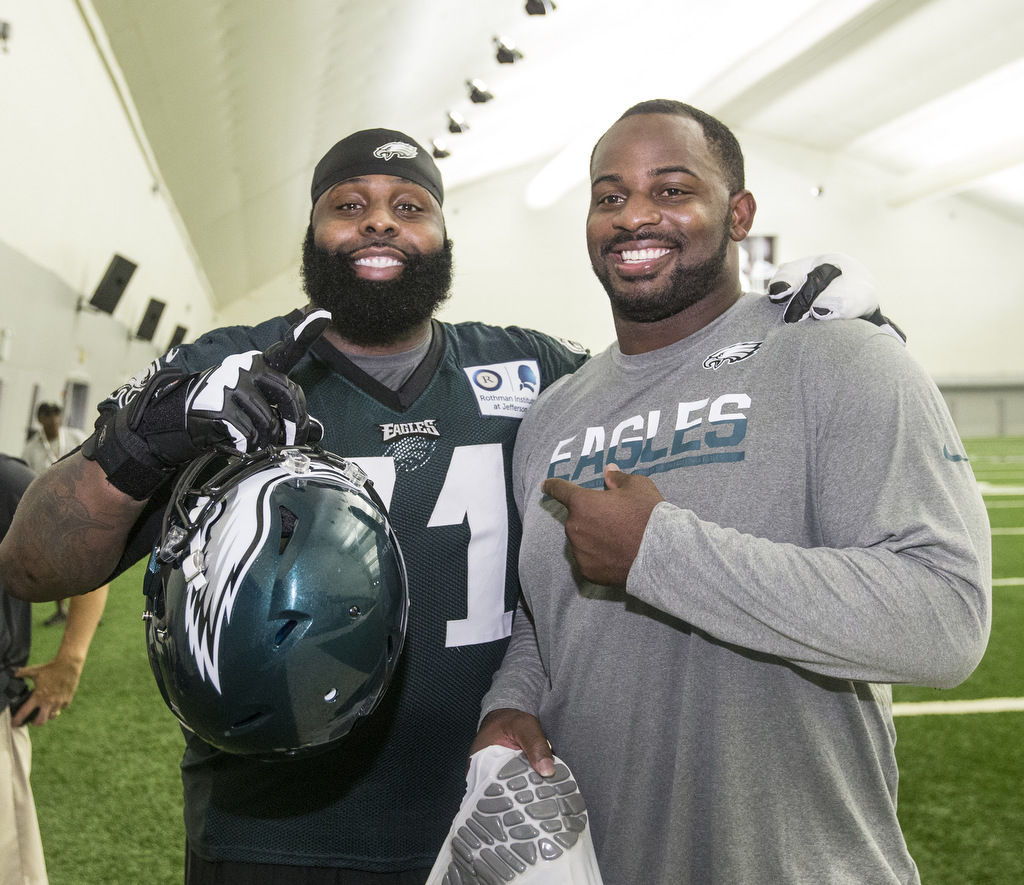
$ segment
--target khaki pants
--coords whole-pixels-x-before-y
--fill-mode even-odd
[[[30,726],[12,727],[10,711],[5,706],[0,716],[0,859],[0,885],[48,885],[40,833],[29,781],[31,762]]]

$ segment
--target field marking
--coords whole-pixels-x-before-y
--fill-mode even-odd
[[[995,509],[1024,508],[1024,500],[993,500],[984,502],[988,510]]]
[[[1010,577],[1012,578],[993,579],[992,583],[994,588],[995,587],[1024,586],[1024,578],[1020,577]]]
[[[1024,495],[1024,486],[1017,486],[1001,485],[984,481],[978,481],[977,486],[983,495]]]
[[[1024,527],[1006,527],[1002,528],[993,528],[990,530],[992,535],[1024,535]]]
[[[893,704],[893,716],[941,715],[977,713],[1012,712],[1024,712],[1024,698],[989,698],[985,699],[918,702],[898,702]]]

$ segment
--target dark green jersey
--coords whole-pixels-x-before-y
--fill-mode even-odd
[[[209,859],[347,867],[384,871],[431,866],[464,794],[467,750],[476,731],[480,702],[504,653],[519,590],[516,567],[521,528],[510,489],[512,448],[522,415],[544,387],[584,362],[584,352],[527,329],[436,323],[430,352],[399,392],[391,391],[370,378],[322,339],[291,374],[303,387],[309,412],[326,426],[323,447],[356,461],[367,471],[388,508],[408,568],[410,599],[408,633],[397,672],[380,706],[336,750],[304,760],[268,762],[224,754],[191,737],[182,764],[187,832],[192,848]],[[283,317],[256,326],[220,329],[168,355],[167,361],[195,372],[220,361],[230,353],[265,348],[282,337],[291,320]]]

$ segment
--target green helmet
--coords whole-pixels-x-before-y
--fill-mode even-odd
[[[384,506],[359,466],[317,447],[269,448],[247,456],[230,449],[214,450],[191,463],[178,480],[164,518],[161,543],[152,556],[147,581],[147,644],[151,666],[165,701],[184,726],[215,747],[237,754],[291,755],[322,750],[341,740],[361,716],[368,715],[382,697],[396,666],[406,630],[409,595],[403,559]]]

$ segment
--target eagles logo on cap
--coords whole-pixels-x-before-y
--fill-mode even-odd
[[[373,153],[374,156],[383,159],[387,161],[397,156],[402,158],[409,159],[415,158],[418,153],[417,148],[404,142],[398,141],[392,141],[378,147]]]

